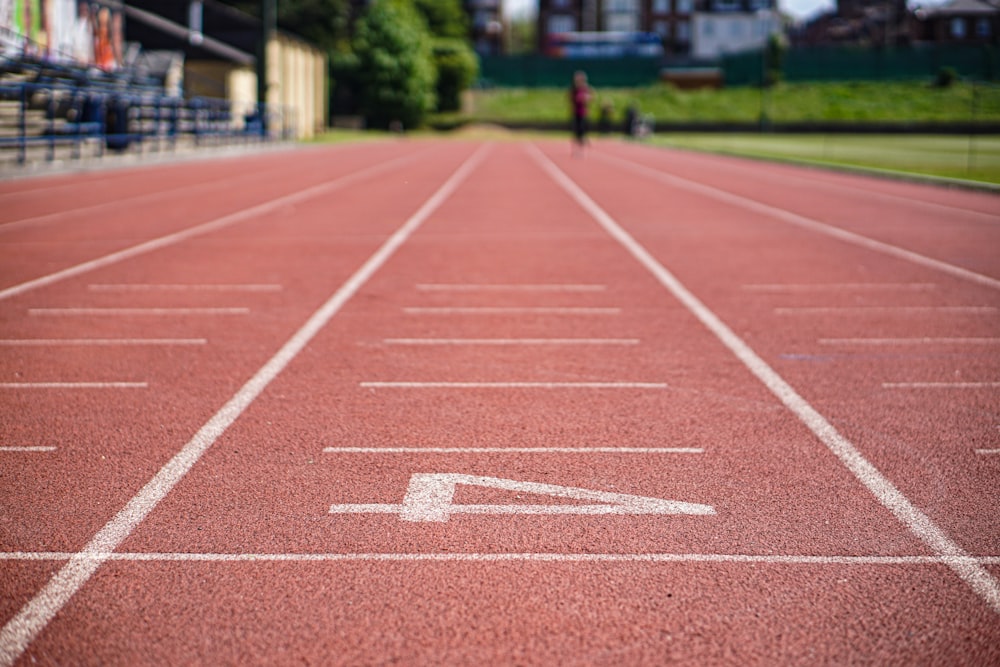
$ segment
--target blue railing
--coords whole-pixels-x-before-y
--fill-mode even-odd
[[[44,160],[55,160],[57,146],[71,146],[70,157],[79,160],[84,143],[93,144],[98,156],[107,151],[123,151],[129,149],[158,151],[175,149],[179,139],[186,137],[194,145],[266,141],[293,136],[295,131],[286,122],[291,116],[279,108],[254,105],[239,108],[228,100],[200,97],[186,99],[167,95],[151,86],[119,83],[113,80],[95,82],[36,76],[33,82],[0,83],[0,102],[16,103],[17,119],[15,136],[0,136],[0,150],[17,150],[16,161],[21,164],[27,161],[29,147],[42,146],[46,148]]]

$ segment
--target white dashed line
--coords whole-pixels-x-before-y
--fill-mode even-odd
[[[147,388],[149,383],[143,382],[37,382],[33,383],[11,382],[0,383],[0,388],[5,389],[114,389]]]
[[[40,453],[54,452],[58,449],[53,446],[0,446],[0,452],[9,452]]]
[[[203,315],[207,316],[224,315],[245,315],[251,312],[249,308],[241,307],[217,308],[207,307],[205,308],[32,308],[28,310],[30,316],[180,316]]]
[[[882,384],[883,388],[894,389],[969,389],[992,388],[1000,388],[1000,382],[902,382],[892,383],[888,382]]]
[[[664,389],[669,386],[665,383],[637,382],[360,382],[359,386],[366,388],[450,388],[464,389],[485,388],[507,389],[528,388],[553,389],[571,389],[575,388],[598,389]]]
[[[1000,338],[990,337],[944,337],[940,338],[924,337],[922,338],[865,338],[819,339],[819,343],[825,345],[924,345],[946,344],[993,345],[1000,343]]]
[[[621,313],[621,308],[553,307],[405,307],[402,312],[412,315],[448,315],[452,314],[471,315],[501,315],[524,314],[557,315],[616,315]]]
[[[527,338],[523,339],[421,339],[408,338],[404,339],[384,339],[383,343],[387,345],[416,346],[512,346],[579,345],[636,345],[640,344],[640,339],[570,339],[566,338],[548,339]]]
[[[501,292],[505,291],[522,292],[602,292],[607,289],[607,285],[591,284],[417,284],[416,289],[420,291],[478,292]]]
[[[993,455],[1000,454],[1000,449],[975,449],[975,453],[979,455]]]
[[[17,347],[26,346],[32,347],[37,346],[198,346],[207,344],[207,339],[0,339],[0,346],[13,346]]]
[[[571,453],[658,454],[704,454],[703,448],[607,447],[447,447],[328,447],[323,449],[323,453],[397,454],[494,454]]]
[[[0,382],[0,389],[145,389],[150,385],[145,382]]]
[[[683,563],[687,562],[748,564],[884,566],[914,565],[947,566],[964,565],[1000,565],[1000,556],[954,557],[941,556],[805,555],[708,554],[700,553],[465,553],[455,552],[433,553],[245,553],[137,552],[93,552],[85,554],[66,552],[0,552],[0,561],[61,561],[76,559],[83,561],[148,562],[231,562],[250,563],[295,562],[510,562],[529,561],[533,562],[664,563]]]
[[[138,292],[161,291],[196,291],[231,292],[277,292],[283,289],[283,285],[273,284],[89,284],[88,289],[94,292]]]
[[[942,313],[953,314],[996,314],[1000,309],[990,306],[951,306],[929,307],[883,306],[861,306],[857,307],[780,307],[773,310],[774,314],[783,315],[841,314],[875,315],[912,314]]]
[[[936,289],[937,285],[933,283],[818,283],[782,284],[744,284],[740,288],[747,291],[762,292],[827,292],[850,291],[926,291]]]

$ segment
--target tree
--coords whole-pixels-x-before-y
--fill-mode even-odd
[[[469,36],[468,16],[463,8],[460,0],[413,0],[414,7],[424,18],[432,35],[439,38],[448,38],[468,40]]]
[[[374,0],[356,24],[353,47],[358,64],[357,71],[360,84],[360,107],[370,127],[387,128],[395,121],[408,128],[417,127],[435,106],[436,73],[431,50],[431,37],[422,18],[407,0]]]
[[[349,0],[278,0],[277,5],[277,22],[280,27],[311,42],[328,53],[341,45],[347,39],[350,15]],[[228,0],[226,3],[254,16],[260,17],[261,0]]]

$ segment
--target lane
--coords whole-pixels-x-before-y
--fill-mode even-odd
[[[249,380],[255,371],[331,292],[356,272],[357,268],[440,183],[471,150],[455,146],[424,165],[422,172],[375,185],[385,196],[367,204],[364,216],[354,215],[358,200],[338,192],[302,202],[295,218],[269,216],[200,236],[188,243],[165,247],[138,260],[120,262],[95,272],[94,278],[113,284],[149,281],[150,275],[173,284],[178,271],[209,284],[225,284],[239,273],[279,276],[294,300],[264,294],[267,306],[249,328],[236,329],[220,323],[210,327],[211,349],[183,358],[137,350],[130,356],[93,349],[94,357],[40,355],[6,356],[4,361],[22,375],[65,374],[75,368],[102,368],[102,359],[114,367],[141,370],[153,380],[154,396],[129,402],[118,400],[112,406],[92,393],[78,393],[69,398],[48,394],[28,400],[21,394],[2,394],[8,413],[19,417],[4,423],[5,439],[37,440],[41,438],[61,439],[60,457],[33,465],[29,475],[4,467],[4,541],[18,549],[61,543],[74,550],[83,546],[178,449],[231,393]],[[39,614],[53,614],[60,605],[50,606],[61,595],[72,595],[76,580],[94,566],[85,561],[71,561],[48,585],[48,593],[4,628],[5,662],[12,661],[39,627]],[[87,283],[69,280],[39,291],[41,297],[87,293]],[[100,552],[110,538],[105,536],[92,542]],[[136,323],[114,324],[121,331]],[[11,576],[12,585],[19,575],[19,567]],[[117,520],[128,521],[130,509]],[[201,271],[190,273],[193,264]]]
[[[815,632],[825,633],[820,655],[830,660],[879,652],[876,642],[824,631],[844,621],[894,634],[942,627],[936,614],[909,614],[932,596],[938,606],[962,617],[963,633],[949,626],[929,647],[943,657],[963,650],[989,658],[998,620],[981,598],[933,561],[893,561],[875,569],[837,564],[837,556],[931,556],[929,550],[871,497],[705,328],[516,146],[500,146],[268,388],[125,542],[122,550],[151,556],[164,584],[189,592],[171,608],[144,601],[141,614],[166,614],[177,637],[163,637],[153,625],[129,624],[128,632],[168,654],[186,654],[181,638],[194,627],[189,608],[253,619],[255,654],[277,656],[267,643],[283,630],[282,650],[309,661],[335,649],[361,661],[455,656],[458,661],[536,655],[583,661],[622,655],[644,660],[671,653],[661,633],[678,637],[677,655],[798,656]],[[349,514],[330,511],[342,505],[405,505],[416,475],[460,475],[494,482],[456,485],[450,504],[515,508],[428,522],[380,512]],[[575,503],[524,483],[708,505],[715,514],[583,516],[555,514]],[[519,346],[405,347],[383,344],[386,338],[568,337],[635,337],[643,343],[610,351]],[[96,576],[93,591],[71,602],[39,641],[37,651],[61,651],[68,628],[102,605],[113,571],[148,577],[148,568],[118,562]],[[450,311],[414,318],[403,309],[410,308],[617,308],[614,317],[559,316],[528,311],[489,316]],[[766,574],[747,566],[774,555],[834,557],[821,569],[768,569]],[[340,553],[351,560],[308,565],[239,563],[253,553],[275,558]],[[739,566],[669,565],[671,555],[748,556]],[[597,453],[608,447],[696,447],[700,455]],[[206,554],[193,570],[158,562],[157,553]],[[732,639],[732,620],[741,618],[755,595],[753,630]],[[810,626],[796,623],[821,590],[823,606]],[[600,290],[511,289],[511,286],[600,285]],[[453,561],[398,564],[384,557],[455,557]],[[628,389],[583,388],[577,383],[648,382]],[[233,656],[215,627],[208,629],[216,655]],[[589,553],[620,557],[596,567],[580,563]],[[300,601],[271,615],[264,600]],[[518,553],[567,559],[531,565]],[[279,613],[309,620],[291,632]],[[207,583],[195,590],[176,584],[192,575]],[[423,290],[426,285],[475,285],[476,289]],[[525,506],[560,507],[551,514],[518,511]],[[523,451],[527,447],[573,449],[542,455]],[[635,634],[635,628],[657,628],[657,639]],[[504,382],[504,387],[469,387],[468,382]],[[665,557],[656,566],[641,562],[650,553]],[[372,385],[377,382],[421,383],[419,387]],[[394,649],[393,636],[406,636],[406,648]],[[213,554],[232,554],[235,562],[210,560]],[[124,639],[116,630],[103,652]],[[475,561],[472,553],[502,560]]]
[[[158,501],[107,525],[112,541],[76,552],[276,350],[475,149],[451,144],[398,180],[371,181],[46,287],[0,307],[138,307],[250,307],[250,326],[186,319],[158,324],[157,337],[205,337],[213,354],[140,346],[127,352],[86,345],[95,356],[21,357],[14,372],[42,375],[95,369],[148,370],[157,403],[116,404],[118,419],[99,421],[107,399],[79,399],[54,432],[38,418],[66,411],[66,402],[17,406],[14,435],[81,434],[90,442],[57,450],[58,467],[15,478],[21,491],[1,504],[19,512],[3,518],[7,541],[1,558],[8,622],[59,567],[71,581],[87,580],[75,594],[50,588],[38,610],[46,616],[22,660],[109,662],[391,662],[706,662],[999,661],[1000,616],[952,572],[981,566],[997,572],[990,488],[995,488],[996,458],[975,454],[980,473],[948,460],[959,447],[879,447],[879,428],[915,417],[904,404],[895,418],[880,382],[897,357],[851,366],[836,357],[821,368],[788,354],[820,354],[822,338],[860,336],[843,313],[782,314],[779,307],[999,307],[994,291],[808,233],[718,200],[636,179],[599,160],[569,160],[563,143],[541,146],[551,160],[670,269],[976,558],[938,557],[891,515],[743,365],[518,144],[501,144],[346,298],[258,396]],[[910,334],[933,318],[936,337],[971,327],[964,335],[990,336],[994,311],[942,312],[880,313],[880,336]],[[80,319],[90,337],[149,335],[149,318]],[[65,318],[18,314],[10,337],[67,335]],[[276,291],[90,289],[90,285],[281,285]],[[946,480],[945,500],[930,502],[910,452]],[[637,341],[626,345],[538,344],[542,341]],[[72,491],[54,491],[68,469],[81,478]],[[336,508],[391,505],[391,512],[336,512]],[[949,411],[938,400],[924,419],[931,423]],[[102,463],[109,451],[126,457],[127,467]],[[615,507],[577,515],[579,503]],[[75,502],[74,514],[59,524],[53,517]],[[823,285],[830,289],[783,289],[788,285]],[[675,513],[691,504],[712,512]],[[978,432],[975,419],[955,436]]]
[[[0,182],[0,234],[16,227],[72,219],[78,223],[87,222],[80,217],[95,215],[104,210],[153,203],[168,195],[178,199],[187,193],[195,194],[209,188],[229,187],[256,175],[286,173],[292,175],[309,173],[297,171],[300,163],[322,164],[330,153],[328,148],[290,148],[277,151],[267,151],[236,156],[223,156],[206,159],[196,154],[180,156],[172,163],[139,165],[130,168],[112,169],[61,175],[50,175]],[[335,148],[338,154],[344,157],[369,150],[359,145],[346,145]],[[295,159],[288,159],[290,153],[297,155]]]
[[[990,447],[1000,435],[1000,397],[990,383],[1000,376],[1000,361],[990,345],[961,345],[944,341],[931,345],[835,346],[821,342],[826,338],[996,338],[1000,323],[993,311],[954,312],[936,309],[972,305],[994,309],[1000,302],[994,289],[860,247],[787,226],[764,211],[750,212],[735,203],[702,196],[685,188],[665,188],[654,177],[622,184],[620,165],[595,159],[571,173],[585,189],[780,373],[948,534],[974,553],[994,553],[1000,540],[996,494],[997,468],[972,454],[975,447]],[[955,243],[996,248],[1000,231],[995,227],[969,226],[957,219],[938,217],[936,224],[943,255]],[[837,204],[809,192],[815,200],[805,216],[836,215]],[[911,235],[905,229],[885,241],[911,247]],[[818,309],[790,320],[778,309]],[[911,383],[943,383],[939,391],[917,390]],[[948,383],[966,384],[966,391],[941,393]],[[851,313],[850,308],[877,309],[877,315]],[[765,200],[779,195],[763,189],[755,196]],[[885,215],[867,218],[875,228]],[[916,228],[912,236],[921,237],[925,230]]]
[[[302,182],[298,178],[290,181],[269,179],[269,183],[278,183],[266,188],[249,188],[234,205],[227,196],[220,205],[216,197],[209,197],[207,206],[198,204],[199,198],[192,198],[160,215],[155,216],[140,230],[134,230],[135,212],[128,212],[122,221],[130,229],[124,239],[114,231],[115,224],[106,221],[101,226],[100,238],[68,238],[53,242],[47,233],[44,244],[25,239],[23,234],[3,245],[5,254],[18,257],[19,263],[10,262],[7,280],[23,280],[0,290],[0,299],[5,299],[69,277],[78,275],[230,225],[267,213],[294,214],[296,206],[316,196],[347,187],[358,181],[389,173],[417,158],[419,154],[410,153],[399,156],[392,155],[390,160],[350,165],[342,162],[335,177],[313,177]],[[50,267],[64,265],[63,269],[35,278],[16,274],[19,267],[36,273],[38,265]],[[191,224],[191,211],[197,211],[196,224]],[[24,252],[25,248],[34,248],[35,252]],[[35,253],[40,253],[46,260],[41,260]]]
[[[905,250],[976,274],[992,277],[994,287],[1000,287],[1000,260],[990,245],[1000,221],[1000,197],[983,193],[956,191],[912,184],[886,183],[885,188],[904,201],[888,200],[870,195],[866,189],[834,187],[829,185],[844,182],[844,176],[742,160],[704,156],[678,163],[667,151],[647,150],[632,144],[612,143],[594,157],[601,159],[627,158],[633,171],[640,177],[648,177],[643,168],[652,168],[664,178],[673,178],[672,187],[687,185],[706,193],[708,187],[717,190],[717,197],[737,197],[749,206],[767,207],[768,213],[786,216],[788,223],[811,225],[818,223],[832,226],[827,233],[857,234],[872,243],[894,244],[893,238],[906,238]],[[941,225],[942,216],[949,220],[949,225]],[[935,206],[923,205],[928,201],[938,202]]]

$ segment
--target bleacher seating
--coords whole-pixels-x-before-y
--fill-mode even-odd
[[[100,156],[107,151],[155,152],[205,144],[213,145],[262,140],[258,124],[248,123],[242,114],[235,114],[226,100],[199,98],[187,99],[166,93],[161,82],[133,67],[111,74],[91,69],[31,61],[26,59],[0,59],[0,166],[44,161],[69,160]]]

